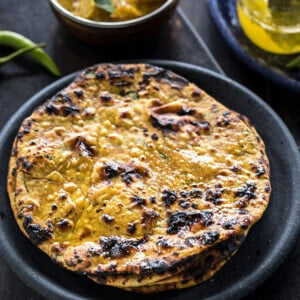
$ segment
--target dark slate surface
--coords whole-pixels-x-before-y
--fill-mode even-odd
[[[0,29],[12,30],[20,32],[38,42],[44,41],[48,43],[47,52],[56,60],[64,75],[98,62],[126,59],[152,58],[171,59],[193,63],[217,70],[215,66],[199,41],[191,32],[178,14],[172,19],[169,26],[152,38],[145,41],[139,45],[130,45],[122,47],[98,48],[78,41],[64,32],[50,11],[46,0],[19,1],[15,0],[0,0]],[[299,145],[300,142],[300,107],[297,103],[300,99],[300,95],[293,94],[270,84],[248,69],[234,57],[221,38],[210,19],[203,0],[182,0],[181,6],[216,57],[218,62],[228,75],[253,90],[274,107],[287,124],[294,135]],[[22,59],[0,69],[0,129],[17,108],[23,104],[26,100],[42,88],[56,79],[45,72],[42,68],[31,62]],[[271,278],[246,299],[300,299],[300,240],[298,240],[293,250],[286,261]],[[1,261],[0,275],[0,299],[39,299],[41,298],[28,288]]]

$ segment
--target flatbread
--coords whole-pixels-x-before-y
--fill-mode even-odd
[[[190,263],[185,265],[184,269],[180,268],[174,269],[159,275],[157,274],[151,274],[142,277],[134,274],[123,275],[93,276],[89,277],[98,284],[103,284],[134,291],[147,293],[154,292],[158,292],[162,290],[173,289],[180,284],[181,288],[192,286],[194,281],[201,282],[210,278],[235,254],[243,242],[246,235],[246,232],[244,236],[232,237],[225,241],[217,244],[198,256]]]
[[[20,228],[32,242],[55,261],[67,269],[93,277],[98,276],[149,276],[149,285],[164,278],[164,274],[180,272],[180,268],[212,247],[235,236],[244,235],[249,228],[260,219],[268,204],[271,191],[268,160],[263,142],[247,118],[225,107],[188,80],[162,68],[144,64],[126,65],[101,64],[86,69],[67,87],[36,109],[22,124],[15,140],[9,165],[8,190],[12,208]]]

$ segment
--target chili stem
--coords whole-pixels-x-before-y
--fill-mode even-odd
[[[22,55],[35,49],[39,48],[43,48],[47,45],[45,43],[41,43],[34,46],[27,47],[27,48],[20,49],[6,56],[2,57],[0,57],[0,66],[1,66],[11,61],[17,57]]]
[[[0,30],[0,45],[11,47],[17,50],[25,48],[32,46],[36,46],[36,44],[32,41],[24,36],[15,32],[10,31]],[[40,48],[36,48],[28,53],[27,55],[42,65],[52,74],[56,76],[60,76],[60,71],[55,63],[52,59],[45,51]]]

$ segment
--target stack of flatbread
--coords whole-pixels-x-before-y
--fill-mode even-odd
[[[263,142],[247,118],[225,107],[188,80],[162,68],[141,64],[123,65],[101,64],[86,69],[68,86],[36,109],[22,124],[14,143],[9,166],[8,189],[12,208],[21,230],[38,247],[63,267],[89,277],[95,282],[128,290],[147,293],[193,286],[211,278],[237,251],[252,225],[259,220],[267,206],[271,192],[268,160]]]

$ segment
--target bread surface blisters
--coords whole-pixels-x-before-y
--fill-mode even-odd
[[[100,64],[86,69],[67,87],[35,110],[22,124],[14,143],[9,166],[8,189],[13,211],[20,228],[31,241],[55,261],[66,268],[84,274],[99,283],[142,292],[151,292],[191,286],[208,279],[235,253],[251,226],[259,220],[267,206],[271,191],[268,160],[263,142],[247,118],[226,108],[195,85],[168,70],[145,64],[127,65]],[[229,254],[220,248],[233,240],[237,241]],[[207,255],[211,261],[204,260]]]

